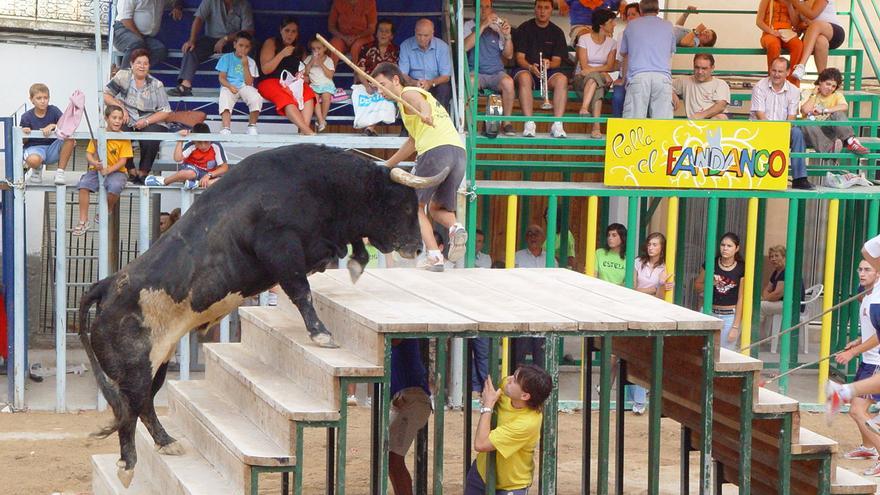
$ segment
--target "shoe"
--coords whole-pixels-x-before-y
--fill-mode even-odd
[[[640,416],[644,414],[646,410],[646,406],[644,403],[638,404],[640,403],[633,403],[632,410],[632,411],[635,415]]]
[[[358,404],[358,400],[356,396],[357,395],[349,395],[347,398],[346,402],[348,406],[357,406]]]
[[[192,190],[197,188],[198,187],[198,183],[195,179],[185,180],[183,187],[183,189],[188,190]]]
[[[62,169],[57,169],[55,175],[54,181],[55,185],[65,185],[66,181],[65,180],[65,171]]]
[[[864,445],[860,445],[854,449],[845,453],[843,457],[850,460],[875,459],[879,456],[877,450],[873,447],[865,447]]]
[[[247,130],[247,134],[250,135],[254,136],[258,135],[258,131],[256,125],[248,125]]]
[[[42,184],[42,177],[43,171],[42,166],[38,167],[39,168],[30,169],[29,182],[33,184]]]
[[[513,127],[512,124],[508,123],[503,126],[501,132],[506,136],[515,136],[516,132]]]
[[[76,227],[72,231],[72,235],[77,237],[84,235],[88,231],[91,226],[90,222],[87,219],[86,221],[82,221],[78,223]]]
[[[802,190],[814,190],[815,188],[809,181],[807,178],[803,177],[804,178],[796,178],[792,180],[792,188]]]
[[[327,125],[326,121],[322,123],[318,123],[316,127],[316,131],[320,133],[321,132],[322,132],[326,129]]]
[[[464,227],[459,224],[456,224],[451,227],[449,232],[450,244],[447,259],[452,262],[456,262],[460,260],[464,257],[468,235]]]
[[[97,226],[101,225],[100,224],[100,219],[99,214],[96,213],[94,219],[94,224]]]
[[[835,138],[829,151],[832,153],[840,153],[844,147],[843,141],[839,140],[841,139]]]
[[[443,272],[445,268],[444,261],[442,254],[439,257],[427,256],[423,262],[418,267],[432,272]]]
[[[267,296],[267,305],[270,306],[277,306],[278,301],[278,297],[276,293],[270,292],[269,292]]]
[[[830,425],[834,417],[840,410],[844,401],[842,399],[840,395],[843,386],[829,379],[826,385],[826,422]]]
[[[167,91],[168,96],[183,97],[192,96],[192,88],[187,86],[179,85],[175,87],[168,90]]]
[[[377,134],[372,128],[368,127],[363,130],[363,135],[371,137],[373,137],[377,136]]]
[[[144,185],[154,187],[161,186],[165,185],[163,177],[154,175],[150,175],[144,178]]]
[[[536,125],[534,121],[527,121],[524,126],[524,129],[522,135],[524,137],[535,137],[536,133]]]
[[[880,462],[876,462],[871,468],[869,468],[861,473],[865,476],[874,477],[880,476]]]
[[[799,64],[794,67],[792,74],[793,77],[799,80],[803,79],[805,75],[805,66],[801,64]]]
[[[875,433],[880,435],[880,415],[879,415],[869,419],[865,423],[866,427]]]
[[[552,137],[557,138],[565,138],[568,136],[564,130],[562,122],[554,122],[551,127],[550,133]]]
[[[220,135],[231,135],[232,133],[231,129],[227,127],[223,127],[219,132]]]
[[[851,152],[857,154],[866,154],[870,151],[860,143],[856,137],[851,137],[847,146],[846,144],[846,149]]]

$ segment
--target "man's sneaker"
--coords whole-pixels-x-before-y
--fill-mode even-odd
[[[163,186],[165,185],[163,177],[153,175],[149,175],[144,178],[144,185],[154,187],[159,186]]]
[[[223,127],[219,132],[220,135],[231,135],[232,133],[231,129],[227,127]]]
[[[826,386],[826,421],[830,424],[833,418],[841,409],[843,402],[840,393],[843,386],[840,384],[831,380],[828,380]]]
[[[450,229],[449,234],[450,244],[447,259],[452,262],[456,262],[460,260],[464,257],[468,235],[464,227],[459,224],[455,224]]]
[[[198,186],[198,181],[194,180],[195,179],[185,180],[183,187],[183,189],[188,190],[192,190],[197,188]]]
[[[536,137],[536,125],[534,121],[527,121],[524,126],[524,129],[522,135],[524,137]]]
[[[247,134],[250,135],[254,136],[258,135],[258,131],[256,125],[248,125],[247,130]]]
[[[865,423],[866,427],[875,433],[880,435],[880,415],[868,419]]]
[[[30,174],[28,180],[30,183],[37,184],[42,184],[42,176],[43,170],[42,166],[36,168],[30,169]]]
[[[555,138],[566,138],[567,136],[563,126],[562,122],[554,122],[551,127],[550,132],[551,136]]]
[[[805,66],[801,64],[799,64],[794,67],[792,74],[792,76],[799,80],[803,79],[805,75]]]
[[[278,301],[278,297],[276,293],[270,292],[269,292],[267,296],[267,305],[270,306],[277,306]]]
[[[502,133],[506,136],[515,136],[516,132],[512,124],[508,123],[502,127]]]
[[[866,154],[870,151],[865,147],[854,137],[851,137],[846,147],[846,149],[851,152],[857,154]]]
[[[876,462],[873,466],[869,468],[861,473],[865,476],[874,477],[880,476],[880,462]]]
[[[854,449],[844,454],[844,458],[851,460],[871,459],[875,459],[879,456],[877,450],[873,447],[865,447],[864,445],[860,445]]]
[[[803,177],[804,178],[796,178],[792,180],[792,189],[809,190],[815,190],[814,186],[811,184],[807,178]]]
[[[356,396],[357,395],[350,395],[347,397],[347,401],[346,401],[348,406],[357,406],[358,404],[358,400]]]
[[[633,403],[632,410],[632,412],[636,415],[640,416],[644,414],[646,410],[646,405],[643,403]]]
[[[167,94],[170,96],[181,97],[192,96],[192,88],[181,84],[173,88],[167,90]]]
[[[66,183],[65,178],[65,174],[64,170],[60,168],[56,170],[55,175],[54,181],[55,185],[63,185]]]
[[[831,146],[830,152],[835,153],[840,153],[844,147],[843,143],[839,138],[835,138]]]
[[[436,257],[428,255],[422,263],[418,266],[419,268],[434,272],[443,272],[445,267],[444,260],[442,254]]]

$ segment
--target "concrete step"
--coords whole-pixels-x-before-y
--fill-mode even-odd
[[[282,448],[239,411],[237,406],[213,393],[205,380],[192,381],[172,381],[168,383],[170,415],[205,458],[231,482],[245,493],[251,493],[251,466],[295,466],[295,458],[290,448]]]
[[[116,463],[119,457],[115,454],[102,454],[100,455],[93,455],[91,459],[92,469],[92,491],[93,495],[152,495],[158,492],[147,481],[145,476],[135,476],[131,484],[127,489],[123,487],[117,476],[117,467]]]
[[[360,377],[382,377],[384,368],[379,364],[370,362],[349,350],[342,348],[334,349],[320,348],[309,339],[304,323],[299,315],[276,307],[249,307],[240,309],[242,336],[241,344],[263,362],[280,370],[289,378],[302,387],[305,392],[311,396],[325,400],[332,404],[340,404],[340,383],[338,378],[343,376]]]
[[[205,344],[206,380],[211,388],[227,400],[239,406],[239,411],[282,447],[294,453],[296,436],[295,421],[334,421],[339,419],[338,407],[327,401],[310,396],[297,384],[292,381],[275,368],[267,365],[245,349],[242,344]]]
[[[876,494],[878,487],[871,479],[863,477],[846,469],[838,466],[834,472],[834,476],[831,488],[831,494]]]
[[[160,420],[168,433],[179,441],[184,451],[183,455],[176,456],[159,454],[152,439],[143,423],[138,422],[136,436],[138,462],[135,472],[134,480],[148,480],[156,489],[155,493],[166,495],[190,495],[243,494],[244,492],[230,483],[204,458],[183,434],[183,429],[171,418],[162,416]]]

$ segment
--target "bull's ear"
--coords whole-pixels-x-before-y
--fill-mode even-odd
[[[407,172],[399,168],[392,169],[390,173],[390,177],[392,181],[415,189],[422,189],[432,187],[438,185],[444,181],[450,172],[450,168],[446,167],[439,173],[430,177],[420,177]]]

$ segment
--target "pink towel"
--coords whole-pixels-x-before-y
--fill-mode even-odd
[[[81,91],[76,89],[70,97],[70,102],[57,123],[55,133],[58,138],[63,139],[69,138],[76,130],[81,122],[85,106],[85,94]]]

